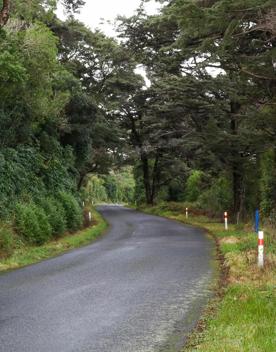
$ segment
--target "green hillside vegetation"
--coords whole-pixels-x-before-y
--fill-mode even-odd
[[[121,132],[115,120],[113,111],[119,106],[123,94],[128,88],[126,75],[130,72],[136,83],[142,85],[142,79],[133,73],[134,62],[114,40],[97,31],[93,32],[75,19],[74,15],[84,3],[83,1],[64,1],[69,20],[61,21],[55,15],[56,1],[36,1],[27,2],[19,0],[9,2],[9,19],[3,17],[5,6],[0,16],[0,212],[1,233],[0,248],[0,257],[5,258],[11,255],[19,245],[42,245],[67,233],[77,231],[85,225],[85,213],[99,200],[107,200],[117,202],[132,202],[133,177],[126,170],[121,173],[110,173],[114,165],[120,165],[121,151],[123,147],[120,142]],[[87,193],[86,190],[97,178],[105,184],[104,194]],[[0,1],[0,9],[7,4]],[[89,182],[87,175],[94,175]],[[121,88],[117,88],[121,80]],[[82,202],[86,202],[84,210]]]
[[[0,214],[2,221],[15,224],[15,215],[20,203],[31,208],[43,206],[43,211],[38,210],[40,220],[52,207],[59,208],[60,192],[73,196],[79,205],[84,201],[95,204],[100,201],[124,203],[153,204],[163,200],[174,201],[187,201],[216,214],[228,209],[234,222],[250,219],[255,209],[259,208],[272,227],[275,222],[276,173],[275,140],[275,3],[270,0],[220,0],[210,1],[176,0],[165,2],[159,14],[148,16],[142,6],[129,18],[119,17],[117,23],[117,30],[122,42],[109,38],[99,31],[92,31],[74,17],[74,13],[82,8],[84,1],[64,1],[68,15],[64,22],[55,16],[56,2],[36,0],[28,3],[19,0],[10,2],[9,20],[2,18],[0,29]],[[144,80],[135,70],[138,64],[143,67],[151,83],[147,88]],[[56,225],[51,225],[51,231],[46,230],[45,241],[51,232],[57,233]],[[77,220],[72,228],[76,229],[82,224]],[[61,231],[68,225],[62,222],[59,226]],[[49,207],[44,204],[51,199]]]

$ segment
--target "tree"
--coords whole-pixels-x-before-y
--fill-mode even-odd
[[[0,11],[0,28],[4,26],[7,22],[9,18],[10,14],[10,0],[3,0],[2,3],[2,7]],[[0,4],[1,6],[1,2]]]
[[[257,118],[261,106],[268,104],[275,94],[275,77],[273,51],[275,44],[275,38],[269,17],[276,10],[271,1],[221,1],[209,2],[175,1],[167,12],[175,15],[181,29],[179,42],[187,58],[194,61],[195,67],[204,70],[213,67],[221,69],[225,76],[225,91],[229,104],[227,117],[230,127],[229,136],[232,140],[232,146],[227,153],[230,157],[233,179],[233,186],[234,202],[233,209],[235,213],[242,212],[244,191],[243,186],[244,162],[253,156],[258,150],[260,146],[255,146],[255,150],[249,149],[250,139],[242,138],[244,125],[252,125],[251,121],[242,121],[249,116]],[[233,87],[230,91],[227,87]],[[229,17],[229,21],[224,20]],[[185,13],[185,16],[179,15]]]
[[[63,145],[70,144],[76,152],[77,158],[77,167],[80,173],[79,188],[83,185],[88,174],[95,172],[106,173],[119,156],[121,147],[120,133],[114,119],[114,113],[119,107],[121,101],[128,97],[128,89],[127,74],[133,66],[128,56],[120,46],[112,39],[108,38],[100,32],[92,32],[79,22],[70,18],[67,22],[63,23],[56,21],[50,25],[59,38],[59,53],[61,64],[77,79],[78,84],[73,87],[70,101],[66,107],[66,114],[68,118],[68,126],[64,126],[61,132]]]
[[[74,13],[78,12],[81,7],[85,5],[85,1],[81,0],[63,0],[62,2],[65,7],[66,11],[70,13]]]
[[[245,209],[246,183],[248,178],[246,173],[256,161],[263,147],[263,139],[258,136],[262,133],[259,126],[265,124],[274,108],[273,100],[275,96],[275,82],[273,50],[275,43],[273,16],[275,8],[272,1],[194,1],[169,1],[159,16],[146,16],[142,8],[130,19],[121,19],[120,28],[121,36],[126,38],[125,47],[145,66],[152,83],[151,91],[155,91],[154,98],[144,94],[149,103],[140,120],[145,133],[148,124],[150,133],[146,132],[146,154],[153,156],[153,150],[158,152],[159,166],[163,155],[168,155],[171,161],[180,156],[186,161],[186,167],[201,169],[216,177],[226,168],[232,174],[231,181],[233,189],[233,211],[243,213]],[[158,171],[160,175],[169,169],[168,164]],[[273,135],[271,125],[266,128],[267,134]],[[167,148],[161,148],[161,141]],[[151,189],[148,182],[146,188]],[[175,149],[171,145],[178,145]]]

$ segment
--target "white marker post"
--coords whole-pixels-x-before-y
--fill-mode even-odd
[[[190,209],[186,208],[186,219],[188,219],[189,213],[188,215],[188,210]]]
[[[225,227],[225,230],[228,230],[228,213],[226,212],[224,212]]]
[[[89,222],[93,221],[92,220],[92,215],[90,211],[88,215],[89,215]]]
[[[263,268],[264,264],[264,233],[263,231],[259,231],[258,234],[258,267]]]

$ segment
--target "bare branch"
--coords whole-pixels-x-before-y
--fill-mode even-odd
[[[275,81],[276,79],[276,78],[272,77],[263,76],[263,75],[256,74],[245,69],[241,69],[241,71],[253,77],[260,79],[267,80],[271,80]]]
[[[272,35],[276,35],[276,9],[274,8],[272,9],[271,9],[269,13],[267,13],[261,21],[260,26],[265,30],[271,33]]]

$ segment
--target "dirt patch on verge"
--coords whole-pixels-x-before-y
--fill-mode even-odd
[[[229,237],[225,237],[219,240],[220,244],[236,244],[240,242],[240,241],[237,237],[231,236]]]

